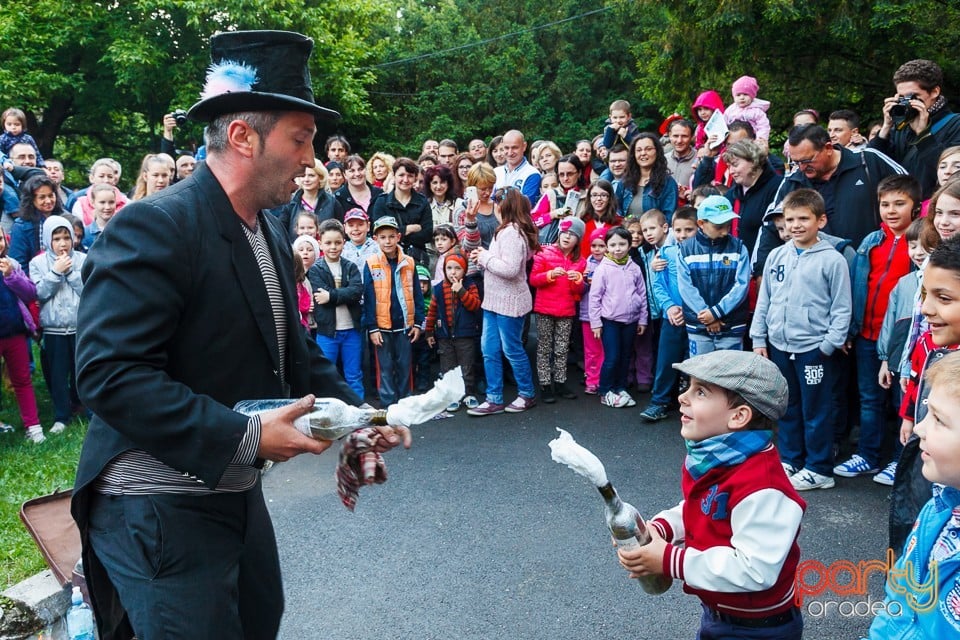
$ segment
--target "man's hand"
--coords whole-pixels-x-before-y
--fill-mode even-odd
[[[293,424],[296,419],[313,411],[315,396],[309,395],[288,406],[263,412],[261,416],[261,434],[258,452],[258,457],[277,462],[282,462],[303,453],[320,454],[334,443],[328,440],[316,440],[300,432]]]
[[[369,334],[370,342],[376,347],[381,347],[383,344],[383,339],[382,335],[380,331],[374,331]]]
[[[163,137],[171,141],[174,139],[173,132],[177,125],[176,120],[171,112],[163,116],[162,127],[163,125]]]
[[[411,343],[416,342],[419,338],[421,333],[421,329],[417,326],[413,326],[408,333]]]
[[[625,550],[619,547],[617,551],[620,563],[630,574],[631,579],[649,575],[663,575],[663,559],[667,544],[665,540],[661,537],[655,527],[647,527],[652,539],[648,544],[632,549]]]
[[[314,301],[318,304],[325,304],[329,302],[330,298],[330,294],[327,290],[320,288],[315,292],[313,297]]]
[[[405,449],[409,449],[412,444],[412,435],[409,428],[401,426],[378,426],[374,427],[382,437],[375,449],[379,453],[389,450],[402,443]]]

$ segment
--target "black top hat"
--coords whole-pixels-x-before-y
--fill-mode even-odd
[[[223,114],[247,111],[302,111],[312,113],[316,118],[335,119],[340,117],[339,112],[315,105],[308,65],[308,60],[313,48],[313,39],[294,32],[260,30],[219,33],[211,38],[211,65],[208,70],[200,101],[189,108],[188,117],[200,121],[209,121]]]

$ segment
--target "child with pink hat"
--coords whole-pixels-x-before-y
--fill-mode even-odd
[[[742,120],[751,124],[757,136],[757,141],[767,146],[770,133],[770,123],[766,114],[771,102],[757,98],[759,86],[756,78],[746,75],[737,79],[732,86],[732,93],[734,101],[724,112],[724,116],[728,125],[737,120]]]

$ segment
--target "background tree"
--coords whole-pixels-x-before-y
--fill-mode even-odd
[[[374,0],[353,0],[349,3],[331,3],[318,0],[265,0],[255,4],[238,0],[196,0],[174,3],[155,0],[133,0],[122,2],[71,2],[67,0],[38,0],[28,3],[0,3],[0,104],[21,106],[28,114],[30,129],[45,156],[64,158],[69,172],[69,183],[84,184],[87,165],[97,156],[112,155],[124,164],[126,184],[138,168],[142,154],[158,149],[159,124],[163,114],[177,108],[189,108],[199,97],[203,71],[209,62],[209,35],[221,30],[274,28],[302,31],[315,37],[315,52],[310,62],[319,101],[360,119],[370,111],[365,88],[375,79],[371,73],[352,73],[352,68],[381,55],[370,33],[378,21],[387,19],[387,8]],[[200,125],[191,125],[177,136],[178,146],[198,145],[202,132]]]
[[[629,39],[637,70],[636,88],[666,112],[676,110],[687,115],[694,96],[706,89],[717,89],[728,105],[732,100],[730,85],[744,73],[758,78],[761,97],[773,102],[769,113],[774,132],[785,133],[795,112],[804,108],[815,108],[824,117],[834,110],[848,107],[858,112],[866,123],[880,117],[883,98],[893,94],[892,75],[898,66],[909,59],[926,58],[939,62],[948,78],[946,93],[950,98],[951,79],[959,76],[960,62],[955,54],[960,34],[948,26],[960,18],[960,4],[943,0],[881,0],[854,2],[845,0],[687,0],[665,3],[652,0],[610,0],[622,22],[634,25]]]

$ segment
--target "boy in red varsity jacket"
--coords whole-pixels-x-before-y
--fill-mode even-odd
[[[648,524],[653,540],[641,548],[617,551],[622,565],[634,577],[659,573],[684,581],[684,591],[699,597],[703,608],[699,638],[754,638],[801,639],[803,627],[801,612],[794,602],[794,580],[800,553],[797,538],[805,504],[788,480],[773,442],[774,425],[787,409],[788,384],[774,363],[748,351],[718,351],[691,358],[672,366],[691,377],[689,389],[680,395],[681,435],[686,441],[687,453],[682,474],[683,501],[677,507],[658,513]]]

